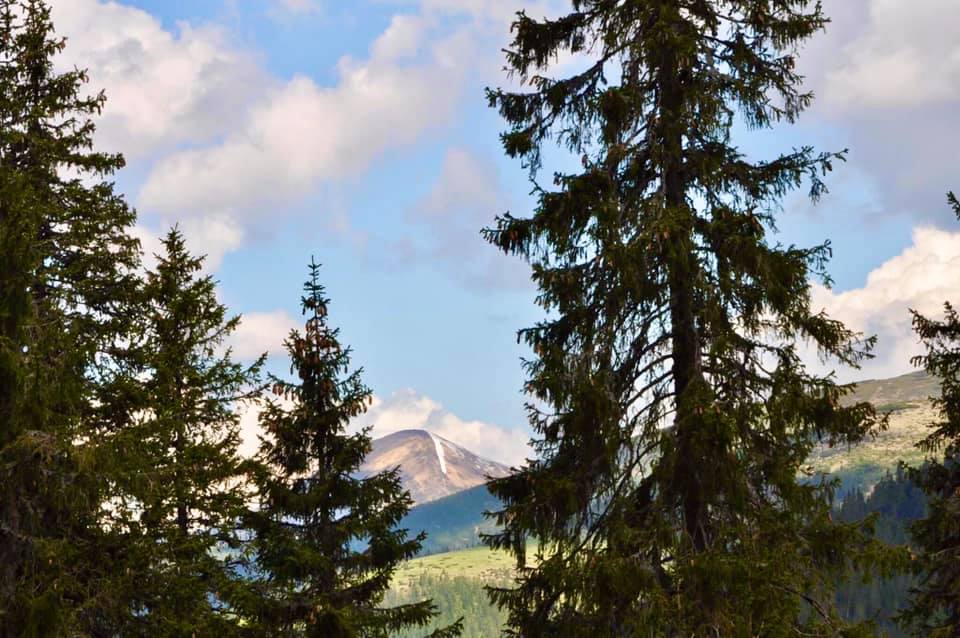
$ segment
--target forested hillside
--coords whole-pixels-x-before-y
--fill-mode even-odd
[[[908,525],[925,514],[925,497],[897,465],[902,462],[917,466],[924,456],[915,446],[936,414],[928,399],[939,392],[937,381],[921,371],[897,377],[860,382],[846,402],[869,401],[890,418],[888,430],[856,446],[818,447],[811,460],[816,472],[827,472],[839,481],[837,520],[855,522],[876,514],[876,537],[892,545],[909,544]],[[413,509],[403,523],[415,530],[423,529],[430,532],[422,553],[433,555],[407,563],[399,570],[390,594],[391,602],[433,597],[440,608],[440,619],[455,620],[461,610],[470,610],[466,636],[498,636],[491,628],[503,622],[506,616],[490,604],[483,586],[508,580],[513,567],[505,555],[488,552],[478,546],[481,532],[492,530],[492,523],[481,515],[484,510],[495,510],[496,499],[480,486]],[[861,574],[855,574],[837,592],[837,607],[848,620],[874,620],[883,635],[898,638],[908,635],[892,619],[908,602],[908,592],[916,578],[906,573],[886,579],[875,575],[865,583]]]
[[[846,523],[862,520],[871,515],[876,515],[875,531],[878,538],[892,545],[909,545],[911,541],[908,527],[912,523],[926,514],[926,499],[922,491],[907,478],[901,469],[884,476],[867,495],[857,488],[847,494],[837,516]],[[893,621],[896,614],[906,606],[909,598],[909,590],[917,581],[911,574],[902,573],[889,578],[876,577],[867,582],[862,582],[862,575],[854,575],[838,590],[837,603],[840,610],[847,618],[856,620],[875,619],[879,627],[892,638],[908,635]]]
[[[500,503],[489,492],[486,486],[481,485],[425,504],[413,507],[400,524],[416,532],[423,531],[428,535],[422,546],[422,554],[428,554],[453,551],[473,547],[480,544],[480,534],[491,532],[496,526],[482,514],[486,511],[494,511]]]
[[[508,586],[510,579],[492,580],[441,573],[437,575],[425,572],[418,577],[407,582],[401,587],[396,587],[390,591],[385,599],[385,603],[392,606],[430,597],[438,607],[440,613],[428,629],[443,627],[463,617],[463,638],[494,638],[500,636],[507,616],[490,603],[485,585]],[[425,630],[419,629],[397,633],[394,638],[422,638]]]
[[[411,561],[398,570],[387,600],[394,604],[427,598],[433,598],[439,609],[438,626],[455,620],[463,614],[467,619],[464,636],[471,638],[495,638],[506,616],[492,605],[484,589],[486,585],[497,586],[509,582],[513,571],[511,561],[507,555],[476,547],[471,549],[431,555]],[[876,516],[875,528],[877,537],[889,544],[900,545],[909,543],[908,525],[925,514],[925,499],[923,493],[901,471],[889,470],[868,492],[855,488],[847,492],[836,514],[838,519],[847,522],[860,521],[872,515]],[[838,608],[844,617],[852,621],[875,620],[881,636],[902,638],[908,635],[892,619],[908,603],[909,589],[917,581],[908,573],[885,578],[875,575],[864,583],[863,574],[854,574],[839,587],[836,600]],[[402,638],[413,638],[416,633],[406,633]]]
[[[868,493],[889,473],[895,471],[900,462],[916,467],[923,461],[923,453],[915,446],[937,414],[928,399],[938,393],[937,381],[922,371],[891,378],[858,382],[855,392],[844,399],[849,405],[863,400],[874,404],[877,410],[888,417],[888,429],[856,445],[818,446],[810,457],[810,466],[815,473],[824,473],[839,481],[838,495],[841,501],[848,492]],[[413,507],[403,522],[404,526],[416,531],[425,531],[428,535],[423,545],[422,554],[452,551],[472,547],[480,543],[480,535],[492,531],[495,526],[491,520],[483,516],[483,511],[495,511],[499,503],[484,486],[478,486],[431,502]]]

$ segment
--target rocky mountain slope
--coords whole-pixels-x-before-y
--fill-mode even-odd
[[[425,430],[403,430],[373,441],[373,448],[360,470],[367,475],[399,466],[404,484],[417,504],[423,504],[485,483],[488,477],[501,477],[509,474],[509,468],[499,463],[485,459],[445,439]]]
[[[855,394],[847,396],[844,402],[868,401],[889,417],[888,429],[872,439],[851,448],[844,446],[829,448],[824,446],[815,451],[810,460],[814,470],[840,477],[845,489],[856,486],[868,490],[888,471],[894,470],[900,461],[914,466],[923,463],[923,454],[914,445],[926,435],[928,425],[937,419],[937,415],[928,398],[939,393],[938,381],[922,371],[893,378],[858,382]]]

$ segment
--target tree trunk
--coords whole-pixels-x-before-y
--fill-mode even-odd
[[[675,415],[678,459],[674,480],[683,509],[684,527],[697,553],[706,548],[702,486],[698,476],[698,451],[693,441],[702,422],[698,414],[696,396],[689,394],[690,387],[702,378],[699,336],[694,307],[694,286],[697,264],[693,241],[693,218],[686,201],[686,186],[682,162],[684,123],[682,119],[683,99],[683,77],[686,72],[679,63],[677,51],[665,45],[659,74],[660,96],[660,141],[662,152],[662,181],[665,211],[675,221],[669,225],[673,234],[665,239],[670,244],[666,247],[672,336],[672,369],[677,410]],[[674,7],[665,11],[677,12]]]

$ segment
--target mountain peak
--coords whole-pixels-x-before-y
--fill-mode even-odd
[[[373,441],[371,450],[360,469],[364,476],[398,467],[404,486],[417,504],[428,502],[485,483],[488,477],[501,477],[509,474],[509,467],[481,457],[446,439],[426,430],[411,429],[398,431]]]

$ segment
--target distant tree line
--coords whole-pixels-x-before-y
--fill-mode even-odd
[[[440,612],[433,622],[436,627],[442,627],[463,618],[462,638],[494,638],[501,635],[507,619],[507,614],[492,604],[486,592],[486,586],[508,586],[510,581],[503,579],[483,579],[442,573],[438,575],[423,572],[407,583],[395,583],[385,598],[385,602],[390,605],[399,605],[411,601],[432,599]],[[419,638],[424,632],[411,629],[396,634],[395,638]]]
[[[484,578],[422,572],[409,582],[395,582],[386,600],[392,604],[410,600],[430,598],[437,604],[439,614],[435,622],[441,624],[461,617],[465,619],[463,636],[467,638],[492,638],[500,635],[507,620],[505,612],[496,608],[487,598],[484,587],[501,587],[509,585],[509,580]],[[846,492],[835,511],[835,517],[846,523],[856,523],[872,517],[875,537],[892,546],[913,545],[910,534],[911,524],[927,516],[926,495],[910,478],[906,469],[901,467],[889,472],[865,494],[860,486]],[[839,580],[836,593],[836,606],[841,617],[852,622],[872,621],[876,624],[877,634],[891,638],[906,638],[909,634],[897,620],[898,615],[909,607],[912,591],[919,582],[918,576],[908,569],[884,576],[880,574],[849,573]],[[412,638],[419,634],[408,632],[398,635],[403,638]]]
[[[894,473],[889,473],[865,495],[860,488],[856,488],[845,495],[837,514],[842,521],[852,523],[874,517],[874,529],[877,538],[892,546],[911,545],[910,528],[913,523],[926,515],[926,499],[924,494],[908,477],[902,467]],[[882,635],[898,638],[908,635],[897,622],[897,617],[909,604],[910,590],[917,585],[917,578],[909,569],[887,575],[854,573],[847,576],[837,591],[837,606],[844,617],[854,621],[874,620]]]

